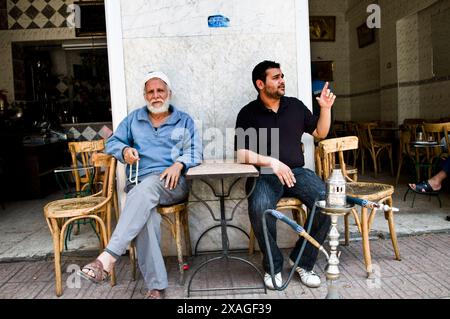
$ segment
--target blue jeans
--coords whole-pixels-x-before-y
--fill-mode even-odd
[[[442,169],[447,175],[448,177],[450,174],[450,157],[446,158],[442,164]]]
[[[261,175],[257,178],[255,188],[248,200],[248,206],[250,221],[263,256],[263,268],[268,274],[270,271],[270,264],[267,255],[267,249],[264,238],[262,220],[264,211],[268,209],[275,209],[278,201],[283,197],[295,197],[299,199],[311,210],[317,198],[323,201],[325,192],[325,184],[315,173],[308,169],[302,168],[296,168],[292,170],[295,176],[297,182],[293,188],[283,186],[277,176],[273,174]],[[267,215],[267,224],[269,244],[273,259],[275,274],[282,271],[284,258],[281,251],[277,245],[276,241],[277,235],[276,224],[276,220],[272,215]],[[317,210],[309,234],[321,244],[325,241],[331,224],[330,217]],[[307,270],[312,270],[317,259],[318,254],[318,250],[308,242],[298,265]],[[303,237],[300,237],[290,255],[292,261],[296,260],[304,241]],[[252,185],[249,180],[247,183],[247,193],[249,192]],[[305,225],[305,229],[309,222],[311,216],[309,214]]]

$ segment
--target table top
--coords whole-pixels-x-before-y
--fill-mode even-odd
[[[377,130],[392,131],[398,131],[401,129],[398,127],[375,127],[370,130]]]
[[[443,145],[435,141],[431,142],[427,141],[416,141],[409,143],[413,146],[419,148],[424,148],[439,147],[443,147]]]
[[[77,168],[71,167],[59,167],[55,169],[54,168],[54,173],[59,173],[72,172],[77,171],[92,170],[94,169],[94,166],[82,166],[78,167],[75,167]]]
[[[209,177],[219,178],[234,177],[255,177],[259,176],[258,170],[252,165],[233,163],[227,163],[218,162],[214,163],[203,163],[195,167],[189,169],[186,174],[186,179],[191,179]]]

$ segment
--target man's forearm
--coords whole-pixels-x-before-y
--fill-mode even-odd
[[[324,138],[328,135],[331,124],[331,109],[323,108],[321,108],[320,115],[318,122],[316,131],[319,138]]]
[[[237,151],[237,157],[238,163],[251,164],[260,167],[270,167],[272,163],[273,159],[273,158],[266,156],[261,155],[249,150],[246,150],[242,149]]]

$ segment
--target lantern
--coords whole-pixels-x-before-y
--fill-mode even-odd
[[[346,207],[346,181],[342,173],[341,169],[338,167],[333,170],[331,176],[327,179],[326,184],[326,203],[327,207]]]

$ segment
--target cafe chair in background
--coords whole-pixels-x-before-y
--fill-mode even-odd
[[[373,136],[372,131],[378,125],[372,121],[371,123],[359,123],[357,126],[358,136],[361,146],[361,153],[362,173],[364,176],[364,167],[365,155],[366,151],[369,153],[373,163],[374,171],[374,175],[376,179],[378,173],[381,169],[380,155],[384,150],[388,153],[390,161],[391,175],[394,176],[393,160],[392,155],[392,143],[384,142],[375,140]]]
[[[101,182],[102,182],[102,188],[100,192],[91,196],[71,198],[53,201],[47,204],[44,208],[44,214],[52,236],[54,249],[55,280],[56,284],[55,288],[57,296],[61,296],[63,292],[62,283],[61,256],[64,246],[64,239],[68,226],[72,223],[82,219],[91,219],[95,221],[97,225],[100,238],[100,251],[105,248],[111,235],[111,211],[114,193],[116,165],[116,161],[114,157],[101,153],[94,153],[92,157],[90,165],[94,166],[97,173],[103,171]],[[115,285],[116,280],[114,270],[111,275],[111,284]]]
[[[392,207],[392,196],[394,192],[394,187],[386,184],[357,182],[350,177],[347,171],[343,153],[342,152],[358,148],[358,139],[355,135],[346,137],[326,140],[320,142],[319,145],[322,162],[322,167],[324,181],[326,181],[335,167],[335,164],[338,163],[347,182],[347,195],[376,202],[385,203]],[[359,231],[362,236],[363,252],[366,271],[369,277],[372,273],[372,264],[369,240],[369,233],[371,228],[377,211],[372,209],[368,214],[368,208],[361,207],[361,217],[359,217],[357,210],[353,208],[352,213]],[[401,260],[397,239],[392,210],[385,212],[385,218],[388,222],[391,239],[396,259]],[[348,214],[345,217],[345,240],[347,245],[349,240],[348,219]]]
[[[88,167],[93,153],[102,152],[105,150],[105,142],[104,138],[99,140],[89,141],[73,142],[69,142],[68,145],[72,161],[72,167]],[[87,168],[81,175],[79,170],[74,171],[74,175],[76,186],[76,191],[80,193],[86,192],[86,187],[89,187],[91,179],[90,172]],[[117,222],[119,215],[119,210],[117,193],[118,192],[114,191],[113,202],[115,217]],[[95,186],[101,178],[101,176],[96,176],[97,180],[93,182]]]

